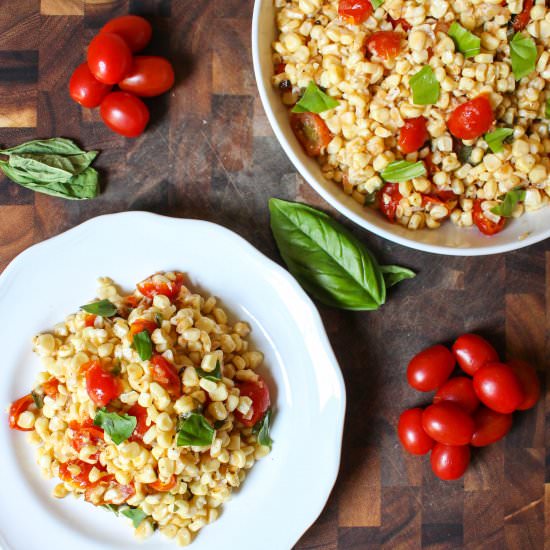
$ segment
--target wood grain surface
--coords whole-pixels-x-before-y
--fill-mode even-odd
[[[133,0],[118,2],[103,0],[0,0],[0,146],[10,146],[35,137],[67,136],[86,147],[103,151],[96,162],[102,176],[103,195],[93,201],[75,202],[34,194],[0,177],[0,270],[23,249],[99,214],[139,209],[175,216],[206,219],[221,224],[242,235],[265,254],[280,262],[268,225],[267,199],[272,196],[304,201],[337,214],[297,175],[272,133],[258,99],[251,66],[250,35],[252,0]],[[548,385],[550,241],[514,253],[482,258],[443,257],[418,252],[384,241],[341,220],[369,245],[381,260],[408,266],[418,271],[418,277],[391,290],[388,303],[378,312],[354,313],[319,307],[346,381],[348,402],[340,476],[323,513],[297,544],[296,549],[417,549],[540,550],[550,547],[550,421],[550,398],[547,393],[535,409],[518,415],[508,438],[475,454],[472,465],[462,480],[444,483],[433,477],[426,459],[404,455],[396,439],[395,424],[402,409],[428,401],[406,385],[404,373],[408,359],[421,348],[436,342],[449,342],[462,331],[476,331],[488,337],[501,353],[534,361],[544,387]],[[67,85],[72,69],[83,60],[86,44],[108,18],[129,12],[146,15],[154,25],[154,39],[149,51],[168,56],[176,66],[177,86],[167,96],[149,101],[153,118],[147,133],[129,141],[106,130],[95,111],[83,110],[68,98]]]

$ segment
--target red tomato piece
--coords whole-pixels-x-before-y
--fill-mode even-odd
[[[74,459],[60,464],[59,469],[59,476],[62,481],[67,482],[77,488],[84,489],[93,487],[97,485],[98,481],[92,483],[89,479],[90,470],[96,465],[89,464],[78,459]],[[71,471],[74,467],[78,467],[81,471],[75,474]]]
[[[396,183],[386,183],[379,192],[380,197],[379,204],[380,209],[390,222],[395,222],[397,208],[400,202],[403,197],[399,191],[399,185]]]
[[[156,322],[145,319],[140,318],[133,322],[130,327],[130,334],[133,336],[141,332],[146,331],[151,334],[158,326]]]
[[[402,36],[400,33],[393,31],[377,31],[368,37],[365,42],[365,45],[368,51],[373,55],[387,60],[396,58],[401,50],[401,44]]]
[[[142,441],[143,437],[149,428],[147,424],[147,409],[136,403],[127,411],[127,414],[135,417],[137,422],[134,430],[130,439],[130,440],[139,442]]]
[[[397,28],[400,24],[402,28],[402,29],[406,31],[411,29],[412,27],[408,22],[406,19],[402,18],[394,19],[389,16],[388,15],[388,19],[391,24],[393,29]]]
[[[19,417],[22,413],[26,411],[34,404],[34,400],[31,394],[22,397],[12,403],[9,410],[9,427],[16,430],[23,431],[31,431],[35,428],[23,428],[18,425],[18,421]]]
[[[118,84],[121,89],[141,97],[153,97],[164,93],[169,90],[173,86],[175,79],[174,71],[171,63],[166,59],[162,57],[152,56],[136,56],[133,60],[132,68],[123,80]]]
[[[513,18],[513,27],[516,32],[520,31],[526,28],[531,18],[530,13],[532,8],[534,4],[534,0],[524,0],[523,9],[521,13],[517,15]]]
[[[407,370],[407,378],[410,385],[417,390],[426,392],[435,390],[444,384],[449,377],[455,366],[455,360],[452,354],[445,346],[439,344],[430,347],[417,354],[409,363]]]
[[[174,488],[176,485],[177,480],[175,475],[172,475],[171,479],[167,483],[163,483],[159,480],[149,484],[149,487],[154,490],[160,492],[167,492]]]
[[[125,303],[130,307],[132,308],[136,308],[138,306],[140,302],[140,298],[134,295],[129,295],[124,298]]]
[[[71,77],[69,84],[69,90],[71,98],[76,102],[85,107],[92,108],[99,106],[104,97],[110,92],[112,86],[99,81],[94,76],[90,70],[87,63],[83,63],[76,68]]]
[[[237,383],[236,386],[240,391],[240,396],[248,396],[252,401],[251,410],[252,408],[252,415],[246,419],[239,410],[235,410],[235,415],[236,419],[246,426],[251,427],[255,425],[263,416],[270,406],[270,395],[268,387],[262,378],[259,378],[257,382],[245,382]]]
[[[87,54],[87,60],[89,68],[93,76],[102,83],[110,85],[116,84],[122,80],[130,70],[132,66],[132,55],[130,50],[126,43],[120,36],[110,33],[103,33],[98,35],[89,43]]]
[[[149,111],[146,105],[138,97],[126,92],[112,92],[105,97],[100,107],[100,114],[103,121],[112,131],[126,137],[132,138],[137,137],[142,134],[149,121]]]
[[[434,444],[434,440],[427,435],[422,426],[422,414],[423,412],[421,408],[413,408],[403,412],[399,418],[398,427],[398,436],[405,450],[412,454],[419,455],[425,454],[431,450]]]
[[[142,17],[134,15],[124,15],[111,20],[101,28],[100,33],[114,33],[121,37],[126,43],[132,52],[136,52],[142,50],[150,41],[152,34],[152,27],[150,23]]]
[[[525,401],[525,396],[518,377],[510,366],[500,363],[489,363],[478,369],[474,376],[473,381],[474,389],[481,402],[491,409],[504,414],[508,414],[513,412]]]
[[[474,413],[473,418],[475,425],[475,430],[471,440],[471,445],[478,447],[487,446],[501,439],[508,433],[511,428],[513,419],[512,414],[503,414],[492,410],[482,406]]]
[[[53,399],[57,398],[58,392],[59,380],[55,378],[51,378],[41,385],[44,394]]]
[[[462,408],[454,403],[447,401],[443,401],[429,406],[424,410],[422,421],[423,427],[429,437],[440,443],[447,445],[467,445],[470,441],[474,431],[474,423],[470,415],[465,412]]]
[[[452,113],[447,123],[448,128],[452,135],[459,139],[466,140],[476,139],[488,131],[494,122],[494,114],[490,103],[488,99],[485,95],[481,95],[456,107]]]
[[[485,216],[481,207],[482,199],[475,199],[473,209],[473,220],[476,225],[481,232],[486,235],[493,235],[500,232],[504,228],[506,221],[504,217],[500,217],[499,221],[495,222],[489,219]]]
[[[525,396],[524,401],[516,408],[519,410],[526,410],[532,408],[539,400],[541,391],[540,386],[540,382],[536,370],[531,365],[526,362],[521,360],[514,359],[507,362],[518,378]]]
[[[314,157],[319,156],[331,141],[331,134],[323,119],[318,114],[307,112],[305,113],[291,113],[290,118],[290,122],[292,130],[308,156]]]
[[[89,314],[85,316],[85,326],[88,327],[94,327],[95,321],[97,317],[95,314]]]
[[[461,407],[465,411],[470,414],[474,412],[479,407],[479,400],[474,390],[472,380],[466,377],[456,377],[450,379],[444,384],[439,389],[434,397],[433,402],[438,403],[445,401],[453,402]]]
[[[165,282],[164,281],[160,282],[155,281],[151,276],[138,284],[137,287],[140,293],[144,296],[151,299],[158,295],[163,295],[167,297],[171,300],[174,300],[178,295],[183,284],[184,278],[182,273],[176,273],[176,277],[175,281]]]
[[[71,445],[78,453],[85,445],[92,445],[100,448],[104,441],[104,433],[102,429],[94,425],[92,419],[87,419],[89,420],[81,424],[77,422],[72,422],[68,425],[74,432],[73,436],[71,439]],[[97,452],[90,456],[90,459],[98,461],[101,450],[98,450]]]
[[[176,398],[181,397],[181,380],[175,367],[162,356],[160,355],[154,355],[151,359],[152,368],[151,366],[153,380],[163,386],[170,395]]]
[[[106,504],[117,505],[123,504],[136,494],[135,488],[133,484],[125,485],[120,484],[115,480],[113,475],[108,475],[103,477],[93,485],[87,487],[85,493],[85,500],[92,503],[97,506]],[[99,498],[93,493],[93,488],[98,485],[105,486],[105,492]],[[105,495],[110,490],[116,491],[116,495],[109,499],[105,499]]]
[[[476,334],[467,333],[460,336],[454,343],[452,347],[453,353],[461,369],[472,377],[478,369],[487,363],[492,362],[498,362],[499,358],[497,353],[493,346],[486,340],[482,337]]]
[[[443,480],[454,480],[463,476],[470,462],[470,449],[468,445],[458,446],[450,446],[438,443],[433,448],[430,459],[432,470],[437,477]]]
[[[106,406],[109,402],[119,396],[121,392],[121,387],[118,380],[110,373],[105,371],[102,367],[100,362],[96,360],[85,364],[82,368],[85,372],[87,392],[90,398],[97,406],[102,407]]]
[[[428,140],[429,136],[426,125],[427,121],[423,116],[405,120],[405,125],[401,128],[398,143],[401,150],[405,155],[419,150],[424,144]]]
[[[349,23],[358,25],[366,20],[373,12],[373,6],[369,0],[340,0],[338,6],[338,14]]]

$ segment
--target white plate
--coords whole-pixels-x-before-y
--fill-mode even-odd
[[[31,351],[31,336],[48,329],[95,296],[97,277],[109,276],[129,291],[136,283],[155,271],[175,269],[185,271],[198,289],[219,297],[233,319],[245,319],[251,323],[253,345],[265,353],[267,367],[263,372],[269,383],[275,412],[272,431],[274,442],[272,453],[253,467],[240,490],[225,504],[220,519],[204,528],[191,546],[194,550],[220,548],[282,550],[291,548],[322,511],[338,473],[345,406],[345,391],[342,376],[315,306],[291,276],[240,237],[221,226],[202,221],[167,218],[140,211],[97,217],[63,234],[35,246],[20,254],[0,277],[0,348],[3,352],[0,373],[0,402],[4,411],[11,401],[30,391],[41,363]],[[56,481],[44,481],[35,462],[35,450],[23,433],[9,430],[6,416],[0,424],[1,463],[0,468],[0,547],[11,550],[120,549],[176,546],[174,542],[156,534],[142,545],[137,543],[125,520],[73,497],[57,500],[49,495]]]
[[[288,110],[282,103],[279,92],[272,86],[271,80],[273,72],[271,43],[276,39],[274,0],[255,0],[252,28],[252,49],[255,77],[262,103],[274,132],[285,152],[296,168],[305,179],[323,198],[344,215],[362,227],[384,238],[415,249],[439,254],[468,256],[492,254],[509,251],[527,246],[550,237],[550,213],[548,207],[529,213],[509,222],[503,231],[491,237],[484,236],[475,227],[467,228],[458,228],[448,221],[438,230],[425,229],[418,231],[411,231],[397,224],[391,224],[378,212],[370,208],[365,208],[343,192],[340,186],[324,177],[317,162],[305,154],[290,128]]]

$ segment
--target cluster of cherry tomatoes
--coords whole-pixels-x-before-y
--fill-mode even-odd
[[[540,396],[540,383],[535,369],[524,361],[516,360],[501,363],[497,353],[490,343],[476,334],[464,334],[458,338],[452,347],[452,352],[443,345],[435,345],[419,353],[410,361],[407,371],[408,382],[414,388],[423,392],[437,391],[433,399],[433,404],[425,408],[413,408],[401,413],[398,425],[398,436],[404,448],[412,454],[423,455],[431,451],[431,465],[435,475],[444,480],[460,479],[470,463],[470,446],[481,447],[494,443],[504,437],[512,427],[512,412],[533,408]],[[449,378],[457,362],[461,369],[468,375]]]
[[[149,109],[139,97],[154,97],[167,91],[174,85],[174,72],[171,64],[166,58],[155,56],[134,56],[133,54],[142,50],[150,41],[152,34],[152,28],[149,22],[141,17],[133,15],[125,15],[109,21],[89,44],[87,54],[87,62],[80,65],[74,71],[70,80],[69,88],[72,99],[84,107],[93,108],[99,106],[102,119],[111,130],[126,137],[137,137],[143,132],[149,120]],[[119,90],[112,91],[113,85],[118,85]]]

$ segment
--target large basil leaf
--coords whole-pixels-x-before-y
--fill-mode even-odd
[[[336,221],[326,214],[304,204],[294,203],[272,198],[269,202],[271,217],[271,227],[280,252],[290,271],[305,289],[322,302],[328,305],[353,310],[374,310],[384,303],[386,298],[386,288],[383,275],[375,259],[361,242]]]
[[[91,314],[98,315],[102,317],[110,317],[114,316],[118,312],[117,307],[113,303],[106,299],[98,301],[81,306],[81,309],[86,312]]]
[[[48,154],[71,155],[85,153],[85,151],[79,148],[75,143],[68,139],[64,138],[53,138],[45,140],[32,140],[8,149],[0,150],[0,153],[7,154],[15,153],[16,154],[28,153],[33,154]]]
[[[180,420],[178,427],[177,441],[176,442],[177,446],[206,446],[211,445],[215,432],[214,428],[211,426],[203,415],[195,412],[191,412]]]
[[[82,154],[68,156],[64,156],[48,154],[13,154],[9,156],[9,163],[11,167],[24,171],[33,179],[40,182],[68,182],[75,176],[80,174],[87,169],[97,155],[96,151]]]
[[[131,436],[137,424],[137,419],[133,416],[125,414],[121,414],[108,412],[106,408],[104,407],[98,410],[94,418],[94,425],[101,427],[109,435],[113,442],[117,445],[126,440]]]

